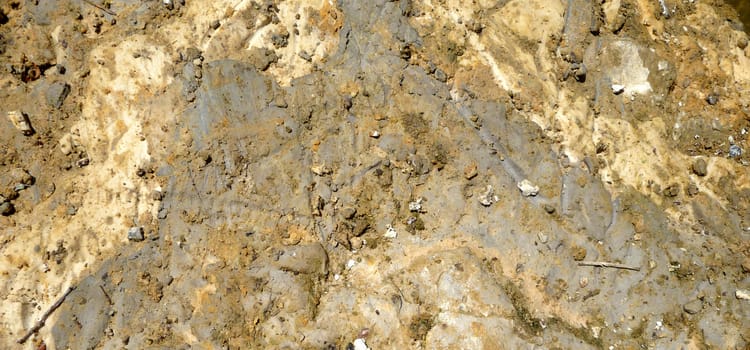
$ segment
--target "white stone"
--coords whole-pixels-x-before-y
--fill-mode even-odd
[[[397,231],[390,225],[388,225],[387,228],[386,232],[384,235],[385,239],[386,238],[392,239],[397,237]]]
[[[349,259],[346,264],[346,268],[349,269],[350,269],[356,265],[356,261],[352,259]]]
[[[424,199],[420,197],[415,201],[409,203],[409,210],[412,212],[421,212],[422,208],[422,206],[421,204],[423,200]]]
[[[479,196],[478,199],[480,203],[484,206],[489,206],[496,202],[499,198],[498,197],[494,195],[494,190],[492,186],[491,185],[487,185],[485,193]]]
[[[524,180],[518,183],[517,186],[524,196],[528,197],[537,195],[539,191],[539,187],[534,185],[532,182],[527,179],[524,179]]]
[[[624,92],[625,86],[620,84],[612,84],[611,88],[612,88],[614,94],[619,94],[623,92]]]
[[[370,350],[369,348],[366,344],[364,339],[360,338],[358,338],[353,342],[354,350]]]
[[[746,290],[741,290],[737,289],[735,293],[736,298],[742,300],[750,300],[750,291]]]

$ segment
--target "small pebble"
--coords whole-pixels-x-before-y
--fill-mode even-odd
[[[537,234],[540,243],[545,244],[548,242],[549,238],[547,234],[543,232],[539,232],[538,235]]]
[[[420,197],[415,201],[409,203],[409,210],[412,212],[421,212],[422,210],[422,204],[423,198]]]
[[[34,134],[34,130],[31,126],[28,116],[24,113],[19,111],[11,111],[7,113],[7,116],[15,127],[25,136],[30,136]]]
[[[478,175],[477,168],[477,164],[473,162],[471,164],[467,165],[464,169],[464,177],[468,180],[470,180]]]
[[[15,211],[14,206],[9,202],[3,202],[0,206],[0,214],[4,216],[8,216],[14,213]]]
[[[697,175],[702,177],[707,175],[707,165],[706,161],[702,158],[697,158],[694,162],[692,166],[693,173]]]
[[[397,237],[397,231],[390,225],[388,225],[387,228],[386,232],[383,237],[387,238],[392,239]]]
[[[494,195],[494,190],[492,186],[491,185],[487,185],[485,192],[479,196],[478,197],[479,202],[484,206],[489,206],[498,201],[498,197]]]
[[[518,183],[517,184],[518,189],[522,192],[523,196],[530,197],[536,196],[539,192],[539,187],[534,185],[532,182],[527,179],[525,179]]]
[[[143,227],[131,227],[128,231],[128,238],[129,240],[139,242],[144,240],[144,232]]]
[[[739,157],[742,153],[742,149],[737,145],[731,145],[729,148],[729,156],[730,158],[734,158]]]
[[[702,310],[702,305],[703,307],[702,301],[697,299],[688,303],[683,306],[683,310],[687,313],[692,315],[696,314]]]
[[[712,93],[707,96],[706,101],[709,105],[715,105],[717,104],[719,99],[718,95]]]
[[[554,206],[549,204],[544,204],[544,210],[549,214],[553,214],[556,210]]]

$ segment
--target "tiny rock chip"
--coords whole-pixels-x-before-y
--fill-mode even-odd
[[[544,204],[544,207],[543,207],[546,213],[547,212],[549,214],[553,214],[556,210],[556,208],[552,205],[548,204]]]
[[[9,202],[2,202],[4,203],[0,204],[0,215],[7,216],[8,216],[14,213],[15,210],[14,209],[13,205]]]
[[[358,250],[362,248],[363,247],[364,239],[360,237],[351,237],[350,240],[349,239],[352,249]]]
[[[364,339],[360,338],[357,338],[353,343],[353,349],[356,350],[370,350],[370,349],[366,344]]]
[[[139,242],[144,240],[144,232],[143,227],[131,227],[128,231],[128,238],[129,240]]]
[[[692,165],[692,169],[693,173],[697,175],[702,177],[707,175],[707,165],[706,161],[702,158],[699,158],[694,161]]]
[[[492,186],[491,185],[487,185],[485,192],[478,197],[479,202],[484,206],[489,206],[493,204],[493,203],[497,201],[497,197],[494,195],[494,191]]]
[[[15,127],[20,131],[26,136],[30,136],[34,134],[34,131],[26,114],[22,112],[18,111],[11,111],[7,113],[7,116]]]
[[[532,182],[527,179],[523,180],[517,184],[518,189],[522,192],[523,195],[527,197],[536,196],[540,190],[538,186],[535,186]]]
[[[750,257],[746,257],[741,265],[742,269],[744,273],[750,273]]]
[[[64,82],[58,81],[59,82],[52,83],[46,92],[46,100],[48,105],[53,108],[58,109],[62,106],[64,101],[69,94],[71,89],[70,85]]]
[[[343,217],[346,219],[353,219],[356,213],[356,209],[351,207],[344,207],[341,212]]]
[[[742,152],[742,150],[740,146],[736,145],[731,145],[729,148],[729,157],[731,158],[735,158],[741,156]]]
[[[613,93],[617,95],[622,93],[625,89],[625,86],[620,84],[612,84],[611,87],[613,91]]]
[[[386,232],[383,237],[391,239],[393,239],[397,237],[397,231],[390,225],[388,225],[387,228]]]
[[[539,232],[537,236],[539,240],[539,242],[545,244],[548,242],[549,238],[547,234],[543,232]]]
[[[315,174],[319,176],[323,176],[332,173],[331,169],[323,165],[314,165],[309,169]]]
[[[468,180],[472,179],[478,175],[477,168],[477,164],[473,162],[464,168],[464,177]]]
[[[409,210],[412,212],[421,212],[422,208],[422,203],[423,199],[421,197],[414,201],[409,203]]]
[[[703,307],[702,301],[697,299],[690,302],[689,302],[683,306],[683,310],[687,313],[693,315],[691,314],[696,314],[702,310],[702,305]]]

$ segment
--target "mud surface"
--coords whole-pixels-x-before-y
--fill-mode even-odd
[[[0,347],[32,349],[155,349],[220,348],[359,349],[548,348],[578,349],[691,348],[742,349],[750,346],[750,191],[749,155],[750,47],[736,10],[720,1],[555,0],[465,1],[58,1],[9,1],[0,3],[0,252]],[[24,346],[16,343],[69,287],[76,287]]]

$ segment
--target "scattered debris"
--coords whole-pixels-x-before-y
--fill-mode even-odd
[[[129,240],[139,242],[144,240],[144,232],[143,227],[131,227],[128,231],[128,236],[127,236]]]
[[[485,193],[479,196],[478,199],[480,203],[484,206],[489,206],[498,201],[499,201],[499,197],[498,197],[494,194],[494,190],[492,186],[491,185],[487,185]]]
[[[14,126],[26,136],[30,136],[34,134],[34,131],[31,125],[28,117],[25,113],[18,111],[11,111],[6,114]]]
[[[640,267],[620,264],[614,263],[604,262],[584,261],[578,262],[578,266],[584,266],[603,267],[610,268],[623,269],[635,271],[640,271]]]
[[[521,190],[522,194],[527,197],[536,196],[538,193],[540,189],[527,179],[523,180],[517,184],[518,189]]]
[[[387,225],[387,229],[385,234],[382,236],[389,239],[393,239],[397,237],[397,231],[391,226],[393,225]]]

